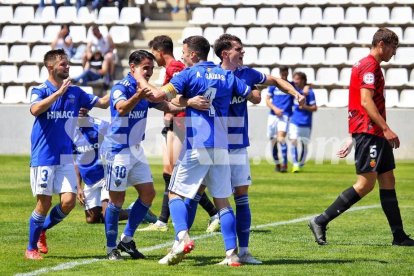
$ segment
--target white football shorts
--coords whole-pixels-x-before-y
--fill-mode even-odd
[[[271,114],[268,115],[267,130],[267,136],[269,139],[276,138],[278,132],[286,132],[288,131],[289,121],[289,117],[286,115],[282,115],[281,117]]]
[[[247,148],[241,148],[237,149],[230,149],[229,152],[230,161],[231,179],[231,185],[233,189],[236,187],[250,185],[252,184],[251,177],[249,159],[248,157]]]
[[[95,207],[102,207],[102,201],[107,200],[109,200],[109,191],[105,189],[105,177],[94,184],[90,185],[84,185],[84,189],[83,190],[85,197],[85,204],[84,209],[87,210],[91,209]]]
[[[311,132],[311,128],[309,127],[304,127],[298,126],[292,123],[291,123],[289,127],[289,134],[288,136],[290,140],[295,140],[300,139],[304,142],[308,142],[310,138]]]
[[[33,196],[40,195],[45,195],[52,196],[53,194],[70,193],[77,193],[77,178],[74,166],[73,164],[65,164],[61,165],[45,166],[30,167],[30,180]]]

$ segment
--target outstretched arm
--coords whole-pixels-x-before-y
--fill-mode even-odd
[[[268,75],[265,77],[267,77],[266,81],[263,83],[266,85],[272,85],[278,87],[281,91],[290,95],[294,97],[298,102],[299,106],[301,106],[306,103],[306,101],[305,97],[301,94],[288,82],[280,78],[273,77],[273,76]]]

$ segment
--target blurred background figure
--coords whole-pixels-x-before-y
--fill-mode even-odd
[[[73,43],[71,35],[70,37],[69,25],[67,24],[63,24],[55,39],[52,41],[51,46],[52,49],[63,49],[70,59],[74,54],[75,50]]]

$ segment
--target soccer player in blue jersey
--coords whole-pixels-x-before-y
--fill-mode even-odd
[[[219,211],[221,226],[226,252],[226,258],[219,264],[234,266],[239,266],[240,262],[236,252],[237,245],[234,213],[227,198],[232,194],[230,179],[230,171],[228,155],[227,120],[229,106],[233,94],[247,98],[260,97],[260,94],[253,95],[249,86],[234,76],[233,72],[217,67],[214,63],[206,61],[210,48],[209,42],[203,36],[190,36],[183,41],[183,61],[188,67],[177,75],[166,85],[161,88],[170,99],[179,93],[179,102],[201,95],[208,99],[205,105],[210,107],[204,111],[190,107],[186,107],[186,142],[182,158],[174,170],[169,189],[169,205],[177,240],[169,254],[158,262],[162,264],[174,265],[182,261],[183,257],[194,248],[194,242],[190,239],[188,232],[192,224],[194,216],[193,212],[206,186],[209,190]],[[193,199],[191,205],[186,205],[184,198]]]
[[[25,253],[26,259],[43,259],[39,252],[46,254],[48,250],[45,232],[63,220],[75,206],[77,187],[76,175],[73,163],[72,152],[73,137],[79,111],[81,107],[89,109],[93,107],[108,108],[108,97],[101,98],[88,94],[76,86],[72,86],[69,77],[69,63],[67,55],[62,49],[48,51],[44,57],[44,65],[50,73],[46,82],[32,89],[30,112],[35,118],[31,136],[31,149],[30,178],[33,195],[37,197],[37,204],[29,220],[29,243]],[[48,212],[51,207],[53,194],[60,194],[60,203],[53,207],[48,216]]]
[[[151,172],[142,148],[140,144],[144,138],[148,108],[153,107],[166,112],[181,112],[183,108],[175,106],[167,102],[151,103],[145,98],[151,95],[151,88],[147,82],[153,74],[155,56],[144,50],[133,51],[129,57],[130,73],[123,79],[112,87],[110,97],[111,123],[110,130],[104,140],[105,158],[107,166],[106,187],[109,191],[110,200],[105,215],[105,229],[107,244],[107,258],[111,260],[121,259],[119,250],[126,252],[134,259],[145,258],[136,248],[133,236],[138,226],[145,216],[151,204],[155,194]],[[118,244],[117,243],[119,214],[125,199],[125,192],[128,186],[133,186],[139,195],[131,210],[126,226]]]
[[[246,99],[236,94],[233,94],[229,111],[229,126],[228,133],[230,138],[229,141],[230,166],[231,170],[231,182],[234,193],[234,197],[236,208],[236,224],[238,243],[239,243],[238,254],[241,262],[247,264],[260,264],[261,262],[253,257],[248,250],[251,221],[251,215],[248,196],[248,189],[251,184],[250,166],[247,151],[249,145],[248,128],[248,120],[247,103]],[[248,85],[252,87],[259,84],[270,85],[275,85],[292,99],[296,98],[299,102],[303,103],[304,97],[288,82],[282,79],[267,75],[256,70],[243,65],[243,60],[244,52],[241,40],[236,36],[228,34],[223,34],[214,42],[214,50],[216,54],[221,60],[221,68],[232,71],[234,75],[242,80]],[[260,102],[260,97],[257,102],[252,103],[256,103]]]
[[[312,114],[317,111],[317,107],[314,93],[311,87],[307,90],[306,103],[300,107],[295,100],[293,108],[293,112],[290,123],[289,132],[289,139],[291,142],[291,153],[293,166],[292,167],[292,172],[297,173],[304,166],[306,159],[308,150],[308,146],[310,139],[312,123]],[[293,75],[293,79],[295,86],[301,94],[302,93],[307,83],[307,78],[305,73],[301,72],[295,72]],[[302,143],[301,144],[301,153],[298,158],[298,142]]]

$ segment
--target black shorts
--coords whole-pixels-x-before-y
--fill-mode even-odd
[[[355,142],[355,159],[356,173],[359,174],[371,172],[376,172],[379,174],[395,169],[395,162],[392,148],[388,142],[385,138],[369,134],[363,133],[358,134],[354,134],[352,135]]]

